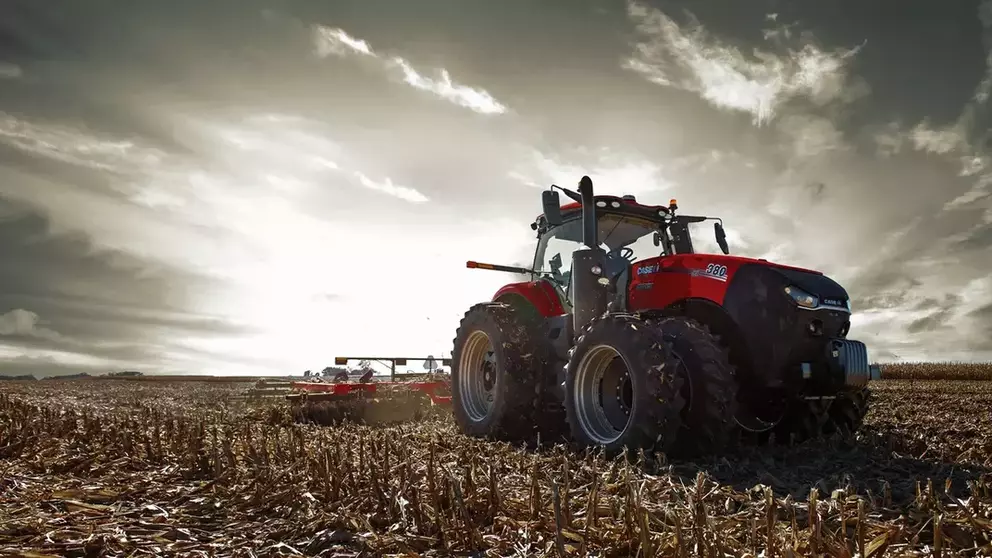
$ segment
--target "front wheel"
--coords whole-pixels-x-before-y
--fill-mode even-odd
[[[607,314],[590,322],[584,329],[571,351],[566,369],[565,412],[573,440],[581,447],[600,446],[609,454],[616,454],[625,448],[667,452],[676,439],[681,425],[680,414],[686,402],[680,388],[684,379],[677,373],[678,362],[658,329],[639,317],[625,314]]]

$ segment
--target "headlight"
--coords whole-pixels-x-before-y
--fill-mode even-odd
[[[794,286],[786,286],[784,292],[792,298],[799,306],[811,309],[816,308],[819,304],[818,298]]]
[[[852,308],[851,300],[849,297],[845,302],[846,307],[849,313],[853,313]]]

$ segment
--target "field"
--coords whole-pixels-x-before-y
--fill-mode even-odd
[[[697,462],[669,462],[633,455],[612,460],[555,447],[528,449],[459,437],[447,416],[392,427],[292,425],[273,404],[252,404],[232,397],[246,390],[248,383],[103,380],[0,383],[0,555],[43,556],[369,556],[373,555],[600,556],[992,556],[992,382],[912,379],[873,381],[873,406],[858,437],[801,446],[750,450]],[[926,368],[903,368],[902,373],[916,378]]]

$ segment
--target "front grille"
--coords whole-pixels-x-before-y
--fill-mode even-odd
[[[870,376],[868,353],[865,344],[859,341],[842,339],[832,341],[834,354],[845,373],[845,385],[858,387],[866,385]]]

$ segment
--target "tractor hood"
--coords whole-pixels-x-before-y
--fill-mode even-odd
[[[754,267],[758,266],[763,267],[781,277],[786,282],[815,296],[833,306],[846,306],[848,299],[848,293],[840,284],[825,275],[820,271],[782,264],[766,260],[736,256],[718,255],[713,255],[706,258],[710,261],[717,262],[730,268]]]
[[[771,262],[766,260],[735,256],[716,255],[708,257],[708,260],[725,265],[730,269],[754,268],[758,267],[765,268],[767,273],[772,273],[780,277],[783,285],[792,285],[816,297],[828,306],[841,307],[847,306],[849,296],[846,290],[838,283],[824,274],[820,271]]]
[[[769,261],[764,259],[759,259],[740,256],[736,256],[717,254],[706,254],[707,260],[716,262],[725,265],[732,265],[739,266],[751,264],[764,266],[779,269],[790,270],[809,274],[822,275],[822,272],[815,270],[787,265]]]
[[[754,281],[753,288],[763,290],[770,288],[780,290],[791,285],[816,297],[825,305],[841,308],[848,307],[848,294],[842,286],[819,271],[776,263],[762,259],[716,254],[703,254],[693,253],[646,259],[634,264],[634,276],[649,278],[654,271],[696,270],[704,278],[722,278],[729,284]]]

